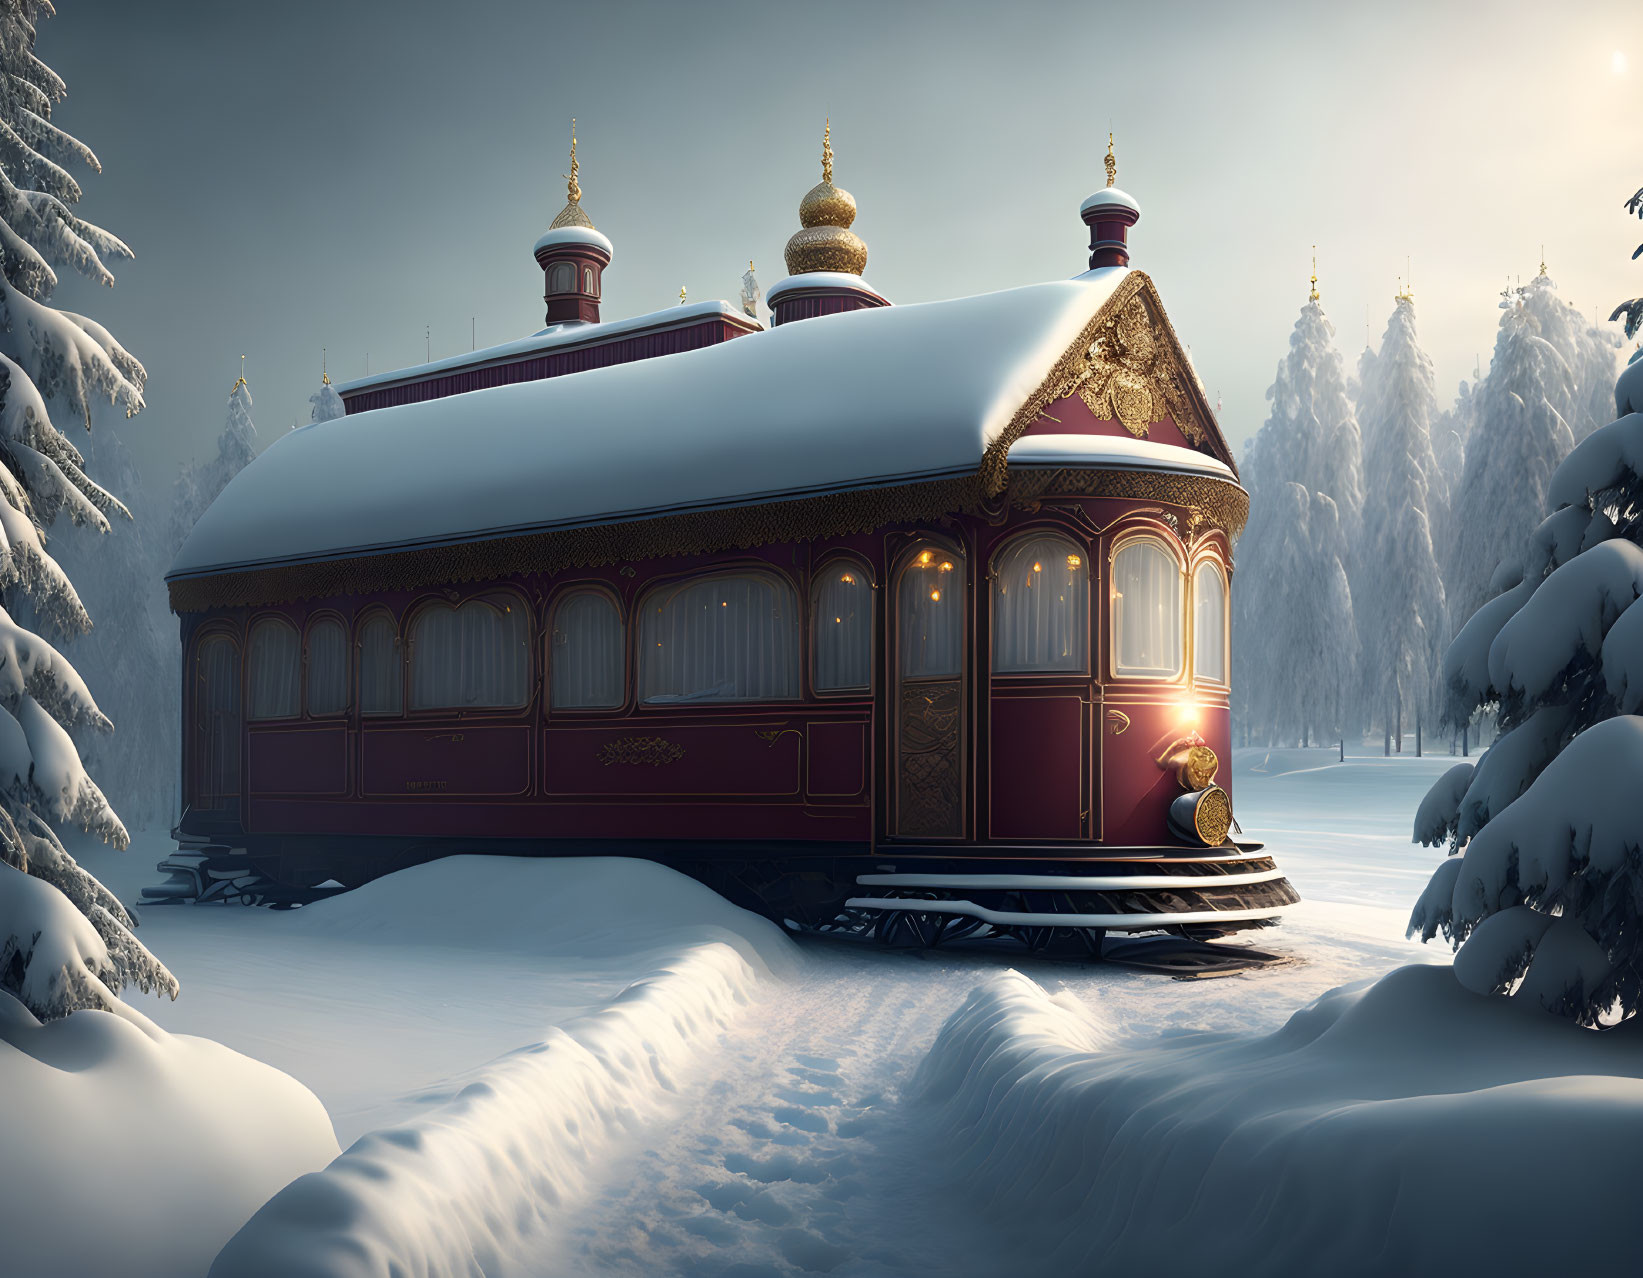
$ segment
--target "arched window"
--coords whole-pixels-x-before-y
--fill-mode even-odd
[[[1114,555],[1112,570],[1112,624],[1115,673],[1121,677],[1174,678],[1183,667],[1183,603],[1184,583],[1181,565],[1169,547],[1160,539],[1145,537],[1125,542]]]
[[[194,768],[191,802],[203,811],[222,811],[236,808],[240,791],[241,697],[239,651],[233,640],[219,633],[202,638],[196,653]]]
[[[1226,655],[1227,613],[1227,583],[1219,564],[1206,558],[1198,564],[1193,577],[1194,621],[1193,657],[1195,675],[1198,679],[1223,685],[1227,683]]]
[[[571,292],[575,286],[575,268],[571,263],[561,261],[553,264],[549,269],[547,291],[554,294]]]
[[[249,719],[260,720],[294,717],[299,713],[300,640],[296,628],[286,620],[276,617],[266,617],[253,624],[248,645]]]
[[[523,606],[514,599],[469,599],[459,608],[440,603],[419,610],[411,625],[411,707],[415,710],[446,708],[511,708],[525,705],[529,696],[529,627]]]
[[[360,707],[362,715],[400,715],[403,711],[402,651],[396,625],[392,617],[379,613],[366,620],[360,630],[359,647],[359,685]]]
[[[348,704],[348,673],[346,632],[341,622],[335,618],[325,617],[311,623],[307,633],[307,711],[310,716],[338,715],[346,712]]]
[[[551,704],[555,709],[585,709],[612,708],[622,706],[626,700],[624,627],[616,604],[603,592],[582,589],[564,598],[554,609],[548,658]]]
[[[584,270],[584,293],[590,296],[595,295],[595,279],[593,269],[587,266]]]
[[[836,561],[824,567],[813,585],[812,610],[813,644],[812,684],[817,692],[865,690],[870,686],[871,651],[873,624],[872,586],[865,570],[849,561]]]
[[[964,588],[962,563],[941,548],[924,548],[903,568],[898,595],[898,617],[897,636],[902,676],[912,678],[955,677],[963,672]]]
[[[1088,670],[1088,570],[1082,549],[1060,536],[1037,536],[1014,541],[995,559],[992,592],[992,660],[995,673],[1078,672]]]
[[[639,674],[642,700],[652,703],[788,699],[799,696],[799,625],[796,598],[787,583],[767,573],[715,575],[659,589],[647,596],[640,609]]]

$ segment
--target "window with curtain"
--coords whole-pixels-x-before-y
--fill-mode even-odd
[[[1060,536],[1041,536],[1013,542],[995,559],[992,592],[992,632],[993,668],[996,673],[1077,672],[1088,670],[1088,570],[1083,550]]]
[[[247,655],[249,694],[249,719],[260,720],[294,717],[299,713],[300,639],[295,627],[284,619],[267,617],[256,622],[250,633]]]
[[[1193,589],[1194,609],[1194,660],[1195,674],[1198,679],[1223,684],[1227,683],[1226,653],[1227,588],[1225,578],[1216,562],[1205,560],[1195,569]]]
[[[400,715],[403,710],[402,651],[394,619],[378,613],[369,618],[360,629],[359,648],[359,689],[361,713],[365,715]]]
[[[812,614],[813,638],[813,686],[817,692],[864,690],[870,686],[872,627],[872,587],[866,571],[853,563],[838,561],[823,568],[813,587]]]
[[[347,631],[336,618],[322,618],[310,624],[307,634],[307,713],[312,716],[325,716],[345,713],[348,705]]]
[[[549,269],[547,292],[552,293],[568,293],[574,289],[575,269],[573,265],[567,262],[556,262]]]
[[[897,630],[900,670],[904,677],[953,677],[962,673],[964,616],[963,563],[948,552],[934,547],[920,550],[902,571],[898,587]]]
[[[594,273],[591,267],[584,268],[584,292],[590,296],[595,294]]]
[[[641,699],[651,703],[785,699],[799,696],[799,618],[795,594],[783,580],[764,574],[726,574],[662,588],[649,594],[641,606],[638,657]]]
[[[1169,678],[1180,673],[1183,663],[1183,576],[1178,560],[1163,542],[1148,538],[1126,542],[1113,558],[1111,590],[1114,663],[1118,676]]]
[[[482,600],[473,598],[459,608],[437,603],[418,612],[411,626],[411,708],[416,710],[446,708],[513,708],[527,704],[530,671],[529,626],[523,605],[512,599]]]
[[[598,591],[580,591],[562,600],[554,610],[548,661],[552,706],[558,709],[588,709],[620,707],[625,701],[624,630],[618,608],[608,596]]]

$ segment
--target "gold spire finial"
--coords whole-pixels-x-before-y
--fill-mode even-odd
[[[244,373],[246,368],[244,368],[246,356],[242,352],[241,359],[241,366],[240,375],[231,390],[231,395],[242,386],[248,386]]]
[[[328,365],[327,348],[322,346],[322,385],[331,385],[328,375]]]
[[[833,165],[834,155],[830,139],[830,115],[826,120],[824,126],[824,143],[822,155],[822,170],[824,183],[832,184],[833,176]]]
[[[1117,167],[1114,149],[1114,134],[1109,131],[1109,146],[1104,161],[1104,165],[1106,173],[1106,186],[1111,189],[1115,184]]]
[[[1544,245],[1542,245],[1541,260],[1539,268],[1539,275],[1545,277],[1548,273],[1547,265],[1545,259]]]
[[[571,121],[570,171],[567,176],[567,193],[569,202],[574,204],[579,203],[581,194],[578,178],[579,172],[579,164],[577,156],[577,143],[575,129],[576,120],[572,116]]]
[[[1320,297],[1317,287],[1318,279],[1316,272],[1316,246],[1314,244],[1312,258],[1312,273],[1310,279],[1310,286],[1309,301],[1318,301]]]
[[[687,292],[685,287],[681,286],[679,293],[679,301],[681,305],[686,304]]]

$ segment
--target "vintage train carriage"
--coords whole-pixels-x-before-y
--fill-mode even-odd
[[[438,393],[291,431],[239,475],[199,523],[168,578],[184,636],[184,841],[243,849],[269,874],[289,882],[355,881],[453,851],[637,855],[669,862],[781,920],[934,940],[943,931],[1011,933],[1036,944],[1067,929],[1220,935],[1269,922],[1296,896],[1268,856],[1229,839],[1230,797],[1216,770],[1228,751],[1230,541],[1248,510],[1227,448],[1148,277],[1117,263],[1062,281],[933,304],[848,306],[762,329],[717,304],[675,308],[649,327],[715,323],[724,331],[693,349],[505,385],[497,360],[545,360],[557,346],[598,344],[600,325],[566,326],[463,366],[492,387],[474,391],[448,366],[396,375],[401,386],[443,377]],[[382,379],[343,393],[382,397]]]

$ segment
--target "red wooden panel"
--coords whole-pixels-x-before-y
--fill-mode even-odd
[[[989,755],[991,834],[994,839],[1078,839],[1082,834],[1085,700],[1077,696],[999,697],[996,693],[991,702]]]
[[[1227,710],[1201,710],[1185,692],[1169,694],[1153,703],[1115,699],[1108,702],[1108,726],[1103,747],[1105,842],[1117,845],[1144,846],[1180,843],[1168,830],[1167,812],[1170,801],[1182,792],[1174,771],[1158,765],[1173,743],[1195,731],[1203,735],[1222,761],[1218,779],[1224,783],[1229,773]],[[1129,725],[1120,735],[1111,733],[1111,711],[1118,711],[1129,718]]]
[[[509,725],[465,725],[449,729],[435,726],[366,729],[362,743],[362,774],[364,794],[376,796],[430,795],[522,795],[530,789],[531,728],[525,724]]]
[[[803,734],[800,728],[752,723],[669,726],[643,721],[612,728],[547,728],[544,765],[546,793],[561,795],[616,796],[696,796],[721,798],[799,796]]]
[[[812,723],[807,726],[807,771],[806,790],[810,797],[846,798],[862,795],[867,783],[867,725],[860,723]]]
[[[287,729],[251,729],[249,737],[249,787],[253,794],[321,795],[342,795],[348,792],[347,733],[342,723]]]

